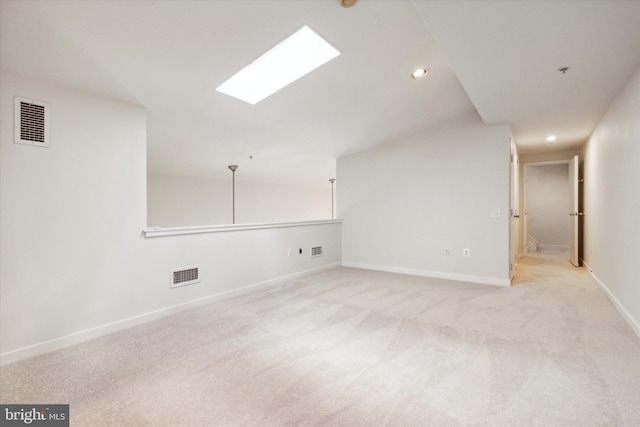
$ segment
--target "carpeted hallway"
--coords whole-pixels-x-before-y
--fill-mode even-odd
[[[321,272],[279,287],[252,293],[189,311],[56,352],[1,368],[1,403],[70,403],[72,426],[275,426],[287,425],[398,426],[640,426],[640,341],[584,269],[574,269],[561,254],[537,254],[521,259],[513,287],[506,288],[343,268]]]

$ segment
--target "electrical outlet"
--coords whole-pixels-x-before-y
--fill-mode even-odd
[[[450,255],[450,252],[448,248],[444,249],[444,255]]]
[[[470,249],[468,248],[464,248],[463,251],[463,257],[470,257]]]
[[[492,210],[491,211],[491,218],[499,218],[501,217],[501,213],[499,209],[494,209]]]

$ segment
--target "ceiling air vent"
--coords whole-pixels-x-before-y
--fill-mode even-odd
[[[48,103],[23,98],[15,97],[15,130],[14,143],[45,147],[50,147],[49,127],[50,123],[50,108]]]
[[[200,282],[199,271],[199,267],[188,267],[179,269],[175,269],[171,270],[171,288],[173,288],[192,284]]]
[[[316,247],[312,247],[311,250],[311,257],[317,257],[322,256],[322,247],[320,246]]]

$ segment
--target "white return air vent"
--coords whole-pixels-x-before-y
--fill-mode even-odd
[[[317,257],[322,256],[322,247],[320,246],[316,247],[312,247],[311,250],[311,257]]]
[[[175,288],[200,282],[199,270],[199,266],[194,266],[171,270],[171,288]]]
[[[15,97],[15,129],[14,142],[20,144],[24,144],[33,146],[50,147],[50,135],[49,131],[50,125],[50,107],[48,103],[17,97]]]

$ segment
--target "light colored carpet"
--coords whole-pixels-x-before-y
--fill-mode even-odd
[[[640,341],[583,269],[575,269],[557,255],[536,254],[521,261],[513,288],[505,288],[342,268],[311,275],[287,285],[253,293],[198,308],[56,352],[6,366],[1,371],[1,403],[70,403],[71,426],[283,426],[287,425],[394,426],[640,426]]]

